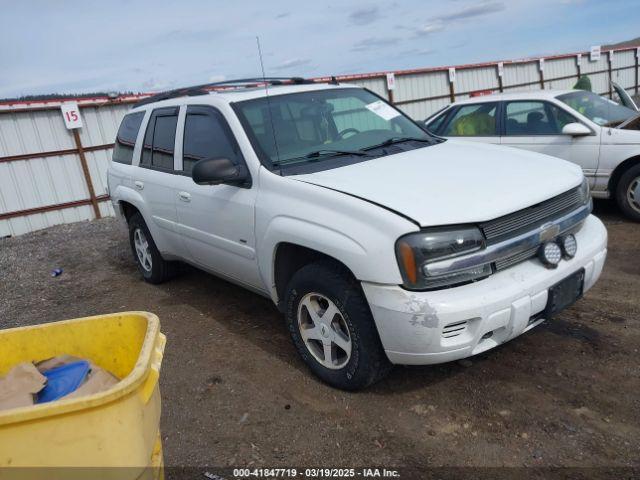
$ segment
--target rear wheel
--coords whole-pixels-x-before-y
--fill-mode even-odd
[[[174,262],[169,262],[164,260],[156,246],[143,218],[140,213],[135,213],[130,218],[128,223],[130,243],[134,258],[139,270],[145,281],[155,284],[161,283],[172,277],[176,270],[176,266]]]
[[[356,390],[364,388],[380,380],[387,374],[391,367],[382,347],[368,304],[359,284],[346,269],[332,262],[322,261],[304,266],[292,278],[286,291],[286,321],[293,341],[301,357],[315,375],[332,386],[347,390]]]
[[[635,221],[640,222],[640,164],[632,167],[622,174],[618,182],[616,192],[616,201],[620,208],[627,217]]]

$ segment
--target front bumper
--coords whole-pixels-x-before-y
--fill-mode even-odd
[[[606,256],[607,231],[600,220],[590,214],[576,235],[579,250],[573,259],[561,261],[556,269],[549,269],[543,266],[537,258],[529,260],[497,273],[481,281],[450,289],[428,292],[412,292],[395,285],[385,285],[363,282],[363,289],[370,306],[383,346],[390,361],[397,364],[434,364],[456,360],[483,352],[515,337],[541,323],[544,319],[537,316],[545,309],[549,288],[581,268],[585,269],[584,291],[589,290],[600,276]]]

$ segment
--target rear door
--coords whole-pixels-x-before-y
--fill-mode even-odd
[[[182,173],[176,180],[174,197],[178,218],[178,229],[191,262],[211,271],[249,286],[262,288],[255,251],[254,214],[257,188],[256,184],[243,186],[221,185],[197,185],[191,178],[192,167],[200,160],[208,158],[228,158],[237,164],[245,163],[241,150],[222,113],[212,106],[190,105],[182,109],[179,130],[179,167]]]
[[[484,102],[475,104],[464,104],[456,108],[456,110],[446,115],[446,120],[438,129],[438,134],[445,137],[455,138],[496,144],[500,143],[499,128],[499,116],[498,114],[499,102]]]
[[[112,162],[109,167],[108,172],[108,184],[110,189],[114,189],[119,186],[123,186],[128,188],[132,188],[132,176],[137,168],[133,166],[134,151],[139,133],[140,128],[145,115],[145,110],[125,115],[120,125],[117,133],[112,156]]]
[[[174,184],[176,176],[174,165],[174,155],[177,123],[178,117],[178,107],[167,107],[153,110],[148,122],[143,142],[139,166],[133,177],[133,186],[143,197],[148,210],[145,219],[154,240],[160,251],[164,254],[179,256],[182,249],[180,240],[176,232],[177,217],[174,199]]]
[[[580,165],[587,176],[593,177],[597,169],[600,146],[599,138],[595,131],[592,135],[574,137],[562,133],[562,128],[569,123],[581,123],[578,119],[562,108],[548,101],[536,100],[518,100],[504,102],[504,135],[501,141],[503,145],[529,150],[557,157]]]

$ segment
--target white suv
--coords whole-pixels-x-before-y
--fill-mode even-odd
[[[433,137],[401,112],[366,89],[349,86],[265,79],[262,85],[240,82],[175,91],[147,99],[125,116],[119,129],[108,179],[113,204],[128,222],[131,246],[143,279],[155,284],[172,276],[176,261],[184,261],[271,298],[284,315],[295,346],[312,371],[329,384],[346,389],[364,388],[382,377],[393,364],[432,364],[456,360],[483,352],[517,336],[570,305],[595,283],[605,262],[607,234],[603,224],[591,214],[589,188],[578,166],[536,153]]]

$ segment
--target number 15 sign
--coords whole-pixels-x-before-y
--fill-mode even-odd
[[[61,110],[65,124],[67,129],[72,129],[81,128],[83,125],[82,120],[80,115],[80,111],[77,103],[65,103],[61,105]]]

